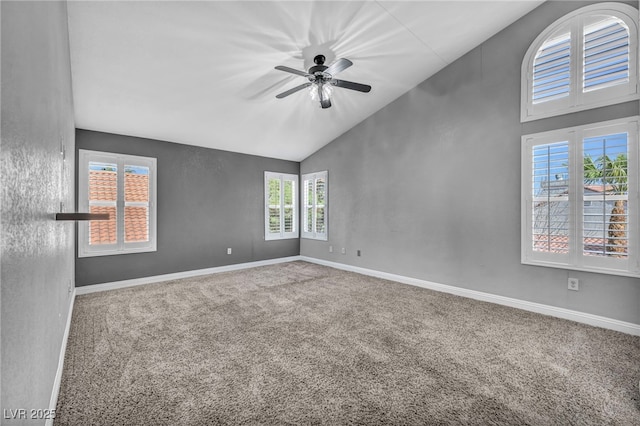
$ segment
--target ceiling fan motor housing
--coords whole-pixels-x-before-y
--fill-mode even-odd
[[[323,73],[323,72],[329,67],[324,65],[324,63],[326,59],[324,55],[315,55],[314,60],[315,66],[310,67],[308,73],[315,76],[320,77]]]

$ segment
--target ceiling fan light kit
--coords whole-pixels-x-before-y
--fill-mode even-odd
[[[371,86],[343,80],[334,79],[333,76],[353,65],[353,63],[347,59],[342,58],[338,59],[329,66],[323,65],[326,59],[324,55],[318,55],[314,57],[315,65],[309,68],[308,72],[301,71],[285,66],[276,66],[275,69],[308,78],[309,82],[303,84],[276,95],[276,98],[281,99],[308,87],[310,96],[313,101],[319,101],[321,108],[325,109],[331,107],[331,96],[333,87],[339,87],[366,93],[371,90]]]

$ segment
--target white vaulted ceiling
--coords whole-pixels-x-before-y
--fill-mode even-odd
[[[481,1],[393,1],[312,1],[294,2],[272,1],[216,1],[68,2],[68,9],[75,115],[78,128],[143,137],[270,157],[299,161],[305,158],[539,5],[542,1]],[[301,70],[309,69],[316,54],[325,54],[328,64],[338,57],[348,58],[355,64],[336,77],[371,85],[374,89],[367,94],[341,89],[334,89],[331,108],[323,110],[303,90],[284,99],[276,99],[274,95],[305,82],[304,78],[274,70],[275,65],[284,65]]]

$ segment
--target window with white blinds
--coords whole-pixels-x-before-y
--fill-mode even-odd
[[[640,276],[640,211],[638,142],[640,118],[635,117],[523,136],[522,181],[522,263],[631,276]]]
[[[319,172],[302,175],[303,195],[303,212],[302,237],[305,238],[323,240],[327,240],[328,236],[327,223],[328,176],[327,171]]]
[[[638,10],[628,5],[620,3],[601,3],[579,9],[558,20],[539,35],[526,53],[522,66],[522,95],[521,120],[526,121],[624,102],[638,98]]]
[[[630,50],[629,52],[630,39],[629,28],[619,18],[609,17],[589,25],[585,26],[584,36],[583,63],[583,91],[589,91],[598,90],[629,82]]]
[[[582,255],[589,256],[627,258],[629,246],[628,233],[629,222],[628,213],[628,158],[629,150],[627,133],[617,133],[584,138],[582,142],[583,162],[583,171],[582,182],[584,186],[582,216]]]
[[[298,175],[270,172],[265,172],[264,182],[265,188],[265,239],[269,240],[293,238],[298,238],[299,234],[298,227]]]
[[[532,147],[532,184],[530,189],[532,197],[532,251],[543,253],[556,253],[565,254],[569,252],[569,175],[568,171],[569,155],[569,144],[566,140],[561,142],[543,143]]]
[[[156,159],[152,158],[86,150],[79,150],[78,195],[79,210],[94,213],[109,214],[109,220],[82,222],[78,224],[78,257],[84,257],[156,251]]]

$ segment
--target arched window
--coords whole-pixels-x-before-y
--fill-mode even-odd
[[[628,5],[620,3],[600,3],[576,10],[555,22],[539,35],[527,51],[522,64],[522,91],[521,120],[527,121],[638,99],[638,10]]]

